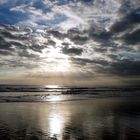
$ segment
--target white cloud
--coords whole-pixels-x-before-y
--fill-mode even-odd
[[[28,4],[27,5],[23,3],[22,5],[11,8],[10,10],[13,11],[21,12],[27,15],[27,20],[26,18],[23,22],[25,27],[26,26],[41,27],[48,26],[48,24],[50,20],[54,21],[55,25],[52,21],[49,26],[56,28],[56,27],[66,31],[71,28],[75,28],[75,27],[80,29],[82,28],[86,28],[90,27],[90,24],[98,24],[99,26],[103,26],[107,29],[116,19],[116,14],[120,6],[120,1],[108,0],[109,1],[95,0],[93,3],[89,4],[80,1],[78,2],[69,2],[63,5],[59,5],[60,1],[58,0],[51,2],[53,1],[48,0],[44,0],[43,2],[44,6],[48,7],[50,10],[38,9],[32,6],[35,1],[32,1]],[[61,17],[60,15],[64,15],[67,18],[63,20],[61,19],[59,21],[59,15]],[[22,22],[20,22],[16,24],[19,25],[23,25]],[[43,26],[40,25],[42,24]]]
[[[0,0],[0,5],[1,5],[8,2],[8,0]]]
[[[86,5],[86,4],[81,2],[75,3],[70,3],[66,5],[59,5],[53,4],[55,5],[51,6],[52,8],[52,12],[50,13],[48,13],[48,15],[53,13],[58,14],[64,14],[64,15],[69,18],[65,21],[63,21],[56,27],[59,27],[63,29],[68,30],[68,29],[76,27],[81,28],[81,27],[86,28],[91,24],[93,24],[93,22],[101,26],[106,26],[106,28],[112,24],[115,21],[116,17],[117,16],[115,16],[120,6],[120,3],[113,0],[106,1],[103,3],[102,1],[96,0],[95,3],[90,5]],[[106,23],[105,21],[106,19]]]
[[[27,5],[23,4],[22,5],[14,7],[11,8],[10,11],[14,11],[23,13],[27,13],[26,12]]]

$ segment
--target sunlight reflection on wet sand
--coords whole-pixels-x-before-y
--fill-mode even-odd
[[[53,102],[57,102],[62,100],[61,96],[53,95],[51,96],[49,96],[47,100],[48,101]]]
[[[63,116],[59,116],[61,115],[54,113],[56,112],[51,112],[49,118],[49,129],[51,137],[55,135],[60,137],[61,135],[61,133],[63,129],[64,118],[61,117]]]

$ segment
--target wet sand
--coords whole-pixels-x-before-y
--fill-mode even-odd
[[[16,102],[0,103],[0,140],[136,140],[140,139],[140,98],[128,98],[118,97],[120,98],[114,97],[116,98],[103,98],[88,100],[66,101],[44,102]]]

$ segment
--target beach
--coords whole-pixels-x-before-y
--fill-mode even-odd
[[[135,97],[107,97],[105,98],[95,98],[88,100],[89,99],[83,100],[57,101],[43,102],[0,102],[0,140],[136,140],[140,139],[140,105],[139,98]]]

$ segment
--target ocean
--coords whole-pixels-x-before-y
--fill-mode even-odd
[[[140,140],[140,91],[138,87],[132,88],[133,87],[122,88],[114,87],[110,88],[104,87],[105,88],[77,87],[39,86],[19,86],[1,85],[0,88],[0,140]]]
[[[55,101],[78,100],[84,100],[88,99],[89,100],[93,98],[113,97],[133,97],[140,96],[140,88],[138,87],[110,87],[112,88],[106,87],[75,87],[61,86],[55,85],[47,86],[43,85],[39,86],[35,85],[0,85],[0,102],[34,102],[53,101],[57,100]]]

